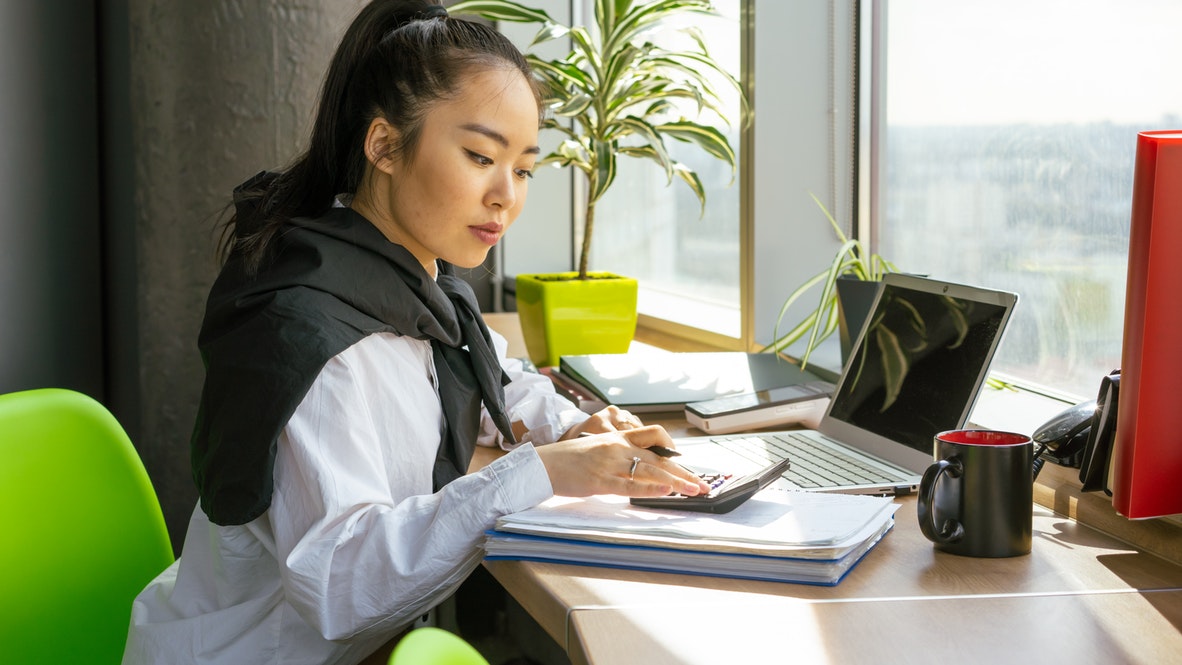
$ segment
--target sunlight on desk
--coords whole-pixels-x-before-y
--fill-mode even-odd
[[[913,497],[902,497],[894,528],[836,588],[516,561],[488,562],[484,564],[559,645],[567,645],[573,661],[610,664],[637,662],[614,651],[622,645],[630,655],[643,654],[647,663],[716,662],[721,648],[728,662],[757,662],[739,659],[779,652],[779,644],[799,641],[802,650],[827,656],[811,662],[868,662],[871,635],[854,627],[883,626],[890,643],[922,644],[933,635],[932,625],[976,627],[979,641],[1005,644],[1004,654],[1019,657],[1027,646],[1045,654],[1048,632],[1040,622],[1050,615],[1062,627],[1061,617],[1076,617],[1093,635],[1078,637],[1071,647],[1119,656],[1114,661],[1089,657],[1072,662],[1161,662],[1141,658],[1156,649],[1182,650],[1182,568],[1044,509],[1035,507],[1034,546],[1031,555],[1001,559],[975,559],[937,552],[919,531]],[[961,663],[997,662],[996,649],[965,658],[952,638],[939,638],[932,648]],[[750,635],[732,661],[727,641],[736,634]],[[1118,633],[1127,628],[1145,637],[1127,645]],[[679,661],[687,653],[703,657]],[[1158,627],[1150,634],[1139,626]]]
[[[971,663],[1026,662],[1079,664],[1090,663],[1174,663],[1182,646],[1182,591],[1131,593],[1087,593],[1068,595],[898,599],[872,599],[862,602],[771,602],[742,606],[710,606],[703,609],[643,606],[572,612],[572,632],[579,637],[570,644],[572,663],[644,663],[648,665],[787,662],[804,663],[954,662],[960,665]]]

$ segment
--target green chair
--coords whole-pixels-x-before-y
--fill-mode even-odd
[[[140,458],[121,426],[101,404],[83,394],[61,389],[41,389],[0,395],[0,576],[0,661],[21,664],[120,663],[125,644],[133,599],[152,578],[175,561],[160,507]]]
[[[413,630],[397,644],[389,659],[389,665],[489,665],[488,661],[472,646],[459,636],[439,628],[427,626]]]

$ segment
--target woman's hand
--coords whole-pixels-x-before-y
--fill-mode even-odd
[[[560,440],[566,440],[587,435],[635,429],[645,426],[640,419],[628,411],[613,405],[611,405],[593,414],[584,422],[571,428],[564,433]]]
[[[546,468],[556,496],[587,496],[599,494],[614,494],[632,497],[649,497],[662,496],[675,492],[692,496],[709,491],[709,487],[693,473],[670,460],[648,450],[652,446],[674,447],[667,432],[660,426],[641,426],[633,429],[611,430],[598,435],[585,427],[581,435],[536,448]],[[601,420],[594,427],[602,427],[611,420]],[[609,407],[595,415],[599,416],[616,407]]]

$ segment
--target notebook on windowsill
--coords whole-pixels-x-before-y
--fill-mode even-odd
[[[679,353],[656,351],[621,354],[562,355],[558,369],[563,378],[577,381],[602,402],[615,405],[637,413],[650,412],[681,411],[686,403],[763,390],[828,378],[804,370],[794,361],[769,353],[721,352],[701,352]]]

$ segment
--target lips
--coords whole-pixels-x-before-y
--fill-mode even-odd
[[[478,226],[469,226],[471,233],[481,241],[488,245],[495,245],[503,233],[504,229],[503,225],[496,223],[490,223]]]

